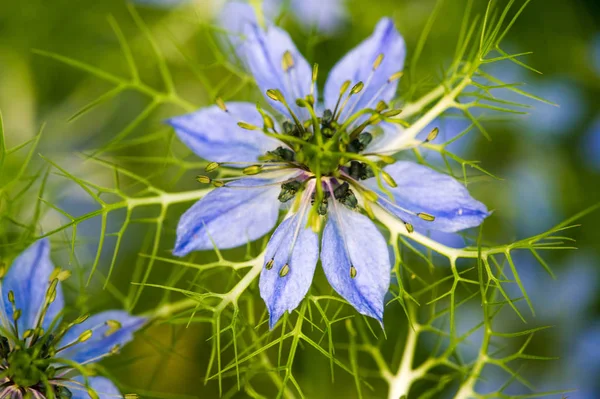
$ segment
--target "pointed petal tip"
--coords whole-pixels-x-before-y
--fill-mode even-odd
[[[183,257],[190,253],[191,251],[184,246],[185,245],[176,244],[176,247],[172,250],[172,254],[177,257]]]
[[[275,312],[274,309],[268,308],[269,314],[269,330],[271,331],[274,329],[278,322],[281,318],[283,314],[283,312]]]

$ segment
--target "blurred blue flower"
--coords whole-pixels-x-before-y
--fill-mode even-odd
[[[183,4],[190,3],[194,0],[135,0],[135,2],[139,4],[151,6],[153,7],[170,8],[182,5]]]
[[[557,202],[560,197],[553,169],[547,165],[544,158],[535,157],[532,153],[529,158],[524,158],[512,164],[508,171],[510,184],[511,202],[514,206],[514,223],[519,236],[531,236],[546,230],[560,221],[561,217]]]
[[[272,19],[278,15],[281,11],[289,11],[289,13],[306,30],[316,29],[320,33],[327,34],[331,34],[340,29],[348,16],[346,7],[345,0],[264,0],[262,5],[264,13],[267,18]],[[191,3],[195,0],[134,0],[140,4],[156,7],[169,8]],[[225,2],[228,3],[248,4],[247,2],[232,0]],[[231,17],[227,16],[224,19]]]
[[[535,321],[539,326],[549,325],[553,326],[550,331],[553,341],[551,346],[555,348],[551,355],[560,357],[560,360],[548,363],[544,373],[537,373],[533,382],[538,389],[545,391],[571,389],[578,390],[565,395],[572,399],[589,399],[597,397],[594,393],[599,391],[596,377],[600,372],[600,342],[599,325],[591,323],[589,315],[598,294],[600,272],[597,267],[597,259],[590,253],[578,252],[568,257],[562,267],[557,268],[555,280],[545,271],[532,255],[524,252],[517,252],[514,257],[523,285],[536,311]],[[519,297],[523,295],[515,284],[506,289],[512,297]],[[522,302],[519,306],[524,309],[526,305]],[[520,393],[529,393],[527,390]]]
[[[581,151],[583,156],[584,161],[590,168],[595,170],[600,171],[600,117],[597,117],[596,119],[588,129],[583,138]]]
[[[237,39],[235,49],[282,122],[251,103],[222,103],[169,121],[182,141],[201,157],[210,161],[209,171],[222,167],[244,167],[245,178],[236,177],[214,181],[217,188],[189,209],[179,221],[174,255],[183,256],[192,251],[241,246],[266,234],[276,226],[281,205],[295,199],[288,218],[277,227],[267,246],[265,266],[260,276],[260,293],[269,308],[271,328],[285,312],[294,310],[308,292],[319,256],[328,279],[333,288],[362,314],[382,320],[384,299],[390,280],[390,261],[385,239],[373,222],[359,211],[361,206],[369,215],[374,207],[401,219],[410,233],[413,228],[452,232],[479,225],[488,214],[486,207],[472,198],[464,187],[452,178],[411,162],[398,162],[383,168],[370,160],[403,148],[402,129],[396,124],[380,122],[381,115],[392,116],[398,113],[386,105],[394,98],[405,56],[405,44],[391,20],[384,18],[377,25],[372,35],[342,58],[332,70],[325,85],[323,104],[317,102],[316,68],[312,68],[299,52],[286,32],[268,22],[266,30],[258,26],[248,5],[232,2],[226,15],[245,16],[232,22],[243,30],[245,41]],[[317,232],[327,214],[320,252]],[[201,175],[200,180],[207,183],[213,180]]]
[[[88,398],[94,394],[103,399],[120,396],[118,389],[107,378],[95,376],[87,366],[117,352],[121,346],[132,340],[133,334],[147,322],[145,318],[132,316],[122,311],[106,311],[90,317],[83,316],[70,323],[61,323],[64,312],[64,304],[61,281],[68,276],[68,272],[55,269],[50,259],[50,250],[48,241],[44,239],[35,243],[17,257],[0,284],[0,316],[2,328],[0,340],[1,397],[25,397],[44,398],[50,396],[50,390],[56,398]]]
[[[265,14],[269,18],[276,16],[281,10],[283,4],[289,3],[290,14],[307,30],[314,29],[321,33],[331,34],[339,30],[348,16],[346,7],[345,0],[265,0],[264,5]]]
[[[545,140],[572,133],[579,122],[580,123],[586,112],[587,104],[583,97],[583,91],[580,85],[568,78],[560,76],[540,77],[520,66],[508,61],[504,61],[491,64],[487,71],[493,76],[499,79],[506,84],[515,84],[517,89],[521,90],[558,105],[548,104],[504,88],[494,89],[490,91],[497,98],[522,104],[531,107],[526,110],[528,115],[516,118],[525,134],[534,139]],[[527,86],[522,82],[528,82]]]
[[[592,47],[591,51],[592,55],[592,63],[597,74],[600,76],[600,33],[596,33],[594,40],[592,40]]]

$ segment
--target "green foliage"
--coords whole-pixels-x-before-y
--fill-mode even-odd
[[[211,189],[179,190],[183,178],[207,165],[204,161],[188,160],[167,129],[139,135],[141,128],[159,108],[173,106],[186,113],[200,107],[181,96],[161,47],[138,12],[130,5],[129,14],[143,38],[149,42],[162,84],[159,90],[143,81],[134,53],[114,16],[108,19],[119,45],[130,76],[124,77],[62,55],[36,49],[35,53],[85,72],[114,86],[72,115],[74,121],[129,91],[140,93],[148,100],[141,112],[103,146],[81,155],[81,162],[94,165],[112,178],[102,182],[70,170],[53,159],[42,156],[39,165],[33,161],[41,131],[35,138],[9,150],[6,146],[0,122],[0,217],[9,222],[0,226],[0,238],[4,247],[17,241],[19,248],[38,237],[41,214],[57,214],[64,223],[40,236],[66,237],[72,258],[76,258],[76,248],[84,243],[79,227],[89,220],[101,221],[86,284],[100,271],[100,267],[108,258],[104,287],[115,291],[110,282],[128,254],[124,243],[142,227],[144,238],[133,251],[136,255],[127,295],[115,294],[129,311],[143,308],[160,323],[173,326],[208,325],[212,347],[204,382],[215,381],[223,398],[233,397],[241,389],[250,397],[309,397],[295,371],[300,353],[311,350],[328,361],[332,383],[340,373],[353,379],[357,397],[380,397],[382,380],[387,386],[389,398],[411,397],[432,398],[442,392],[453,392],[455,398],[534,398],[563,392],[538,392],[518,371],[525,362],[552,360],[528,351],[533,337],[547,326],[504,332],[498,319],[513,316],[528,322],[521,305],[523,301],[533,315],[534,307],[520,279],[514,251],[529,251],[551,276],[552,271],[541,255],[542,250],[571,249],[569,237],[559,235],[587,213],[582,213],[544,233],[504,245],[487,245],[480,234],[473,246],[459,250],[447,247],[419,233],[408,233],[402,223],[381,212],[375,215],[388,233],[394,259],[392,295],[387,306],[385,330],[358,314],[323,284],[316,283],[298,310],[284,317],[275,330],[268,331],[266,309],[257,294],[257,278],[263,266],[264,243],[249,243],[245,252],[205,254],[180,261],[164,254],[173,245],[173,227],[183,208],[207,194]],[[397,150],[409,150],[421,163],[428,164],[423,152],[432,151],[442,155],[445,172],[469,184],[496,176],[477,163],[449,152],[448,145],[475,131],[490,139],[485,122],[524,112],[529,106],[496,98],[496,91],[509,91],[541,101],[546,101],[522,90],[518,83],[501,81],[485,72],[484,66],[505,60],[538,73],[520,59],[530,53],[507,54],[501,44],[529,2],[509,1],[503,8],[491,0],[483,13],[477,13],[474,0],[468,0],[459,33],[453,61],[442,71],[434,88],[418,75],[420,57],[444,5],[439,0],[413,52],[402,98],[405,135],[413,141]],[[216,27],[200,26],[215,63],[199,66],[182,54],[207,98],[233,99],[253,80],[224,54],[215,40]],[[415,138],[434,120],[451,111],[471,121],[471,126],[446,144],[422,143]],[[97,208],[79,216],[60,206],[53,192],[47,195],[45,187],[50,173],[61,180],[57,187],[78,187]],[[504,371],[506,383],[491,393],[480,393],[477,386],[490,366]],[[465,331],[458,331],[460,313],[480,310],[482,320]],[[160,155],[130,155],[144,146],[164,147],[168,148]],[[504,393],[514,383],[531,389],[531,394],[514,396]],[[25,223],[15,219],[19,207],[33,206],[35,210]],[[164,294],[148,307],[141,300],[146,289]],[[162,176],[144,176],[138,171],[146,165],[160,166]],[[168,276],[152,284],[158,264],[169,269]],[[27,152],[16,169],[10,158],[23,151]],[[239,172],[220,168],[219,176],[232,176]],[[222,76],[215,85],[208,71],[216,71]],[[463,354],[470,345],[475,345],[475,356]],[[223,92],[234,81],[238,83],[234,92]],[[418,355],[421,345],[428,353],[424,360]],[[489,114],[474,116],[475,109],[485,109]],[[514,285],[522,292],[518,298],[512,295]],[[35,201],[25,197],[35,191]],[[165,175],[170,176],[170,184],[164,184]],[[119,227],[110,224],[112,216]],[[438,267],[447,262],[450,269]],[[242,261],[227,260],[236,256]]]

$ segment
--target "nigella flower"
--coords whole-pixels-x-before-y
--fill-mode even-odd
[[[53,397],[62,399],[75,398],[113,398],[122,396],[114,384],[106,378],[97,376],[90,365],[118,351],[120,347],[131,340],[134,332],[148,322],[145,318],[131,316],[123,311],[107,311],[88,317],[84,315],[71,322],[63,322],[64,304],[61,283],[69,273],[53,267],[49,254],[49,242],[45,239],[36,242],[16,258],[0,284],[0,316],[1,320],[0,339],[0,398],[44,398]]]
[[[295,18],[302,27],[307,30],[314,29],[321,33],[332,34],[340,28],[347,17],[346,5],[344,0],[329,0],[325,1],[319,0],[288,0],[290,15]],[[287,2],[280,0],[265,0],[264,5],[265,13],[267,17],[277,15],[281,10],[282,4]]]
[[[274,326],[283,313],[295,309],[309,290],[319,257],[326,276],[332,287],[361,313],[382,321],[385,295],[389,286],[391,265],[385,238],[371,219],[376,209],[403,220],[408,231],[434,229],[451,232],[479,225],[488,214],[486,207],[471,197],[466,189],[452,178],[411,162],[395,160],[387,155],[402,142],[402,131],[392,119],[401,112],[388,106],[395,94],[405,56],[405,44],[391,20],[385,18],[378,23],[372,35],[342,58],[331,72],[325,86],[323,102],[317,102],[317,67],[311,67],[298,51],[286,32],[269,23],[265,30],[256,24],[247,10],[238,10],[238,15],[247,15],[243,28],[245,41],[236,46],[240,56],[277,114],[276,118],[258,106],[242,102],[223,103],[169,120],[180,139],[200,157],[212,161],[206,169],[210,172],[220,167],[243,168],[235,177],[214,180],[207,176],[199,176],[200,182],[213,183],[217,188],[186,211],[179,222],[174,255],[183,256],[192,251],[237,247],[257,239],[271,231],[277,224],[282,203],[288,205],[288,217],[277,226],[268,244],[259,287],[270,314],[270,327]]]

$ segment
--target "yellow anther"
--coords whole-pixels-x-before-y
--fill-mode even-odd
[[[376,70],[381,64],[384,58],[384,54],[382,53],[380,53],[377,57],[373,63],[373,70]]]
[[[384,101],[382,100],[378,102],[375,109],[376,109],[377,112],[381,112],[388,108],[388,104]]]
[[[318,73],[318,65],[316,62],[313,66],[312,75],[312,81],[315,82],[317,81]]]
[[[284,277],[289,273],[290,269],[289,265],[286,263],[282,268],[279,273],[280,278],[281,277]]]
[[[392,164],[396,162],[396,160],[394,157],[386,155],[378,155],[381,161],[387,164]]]
[[[387,118],[396,116],[402,113],[402,109],[393,109],[395,110],[390,110],[383,113],[383,116]]]
[[[208,184],[211,183],[212,179],[210,177],[202,175],[198,175],[196,178],[196,180],[200,183],[204,184]]]
[[[121,323],[116,320],[108,320],[107,319],[106,324],[108,327],[107,331],[105,332],[104,336],[107,337],[113,334],[117,331],[122,327]]]
[[[366,200],[373,202],[377,201],[378,197],[378,196],[374,191],[366,190],[362,192],[363,195]]]
[[[250,130],[260,130],[257,126],[241,121],[236,124],[243,129]]]
[[[427,143],[432,141],[435,140],[439,133],[439,128],[437,127],[431,130],[431,131],[428,135],[425,141]]]
[[[397,188],[397,184],[390,174],[384,171],[381,171],[381,174],[383,179],[387,184],[393,188]]]
[[[264,126],[267,129],[274,129],[275,125],[273,119],[268,115],[264,114],[263,116]]]
[[[435,219],[435,217],[434,216],[427,213],[425,213],[422,212],[417,214],[417,216],[423,220],[428,221],[434,221]]]
[[[253,165],[243,169],[243,174],[248,175],[255,175],[260,173],[263,169],[263,167],[259,165]]]
[[[267,270],[271,270],[274,264],[274,259],[269,260],[266,264],[265,267]]]
[[[346,80],[342,85],[340,89],[340,95],[346,92],[346,91],[351,83],[351,81],[350,80]]]
[[[403,76],[404,72],[400,71],[393,74],[392,74],[388,80],[388,82],[392,82],[398,80]]]
[[[294,64],[294,59],[290,51],[288,50],[283,54],[282,61],[282,67],[285,72],[294,67],[295,63]]]
[[[224,101],[219,97],[215,100],[217,106],[222,110],[226,112],[228,112],[228,110]]]
[[[211,172],[219,168],[220,166],[220,164],[216,162],[211,162],[205,167],[205,171],[207,172]]]
[[[350,92],[352,95],[360,93],[364,87],[364,83],[363,82],[359,82],[353,86]]]
[[[270,89],[266,91],[267,96],[273,100],[276,101],[283,103],[285,103],[285,100],[282,94],[279,90],[275,89]]]
[[[79,336],[78,341],[79,343],[84,342],[88,340],[92,337],[93,333],[92,330],[86,330]]]
[[[215,181],[212,181],[213,186],[218,188],[223,187],[225,183],[223,181],[217,180],[213,180]]]
[[[80,316],[71,323],[74,325],[81,324],[89,318],[89,314],[85,314]]]
[[[407,222],[404,222],[404,225],[408,233],[413,233],[414,231],[414,229],[413,225]]]
[[[350,271],[350,276],[353,280],[357,275],[357,271],[356,268],[352,265],[351,264]]]

